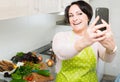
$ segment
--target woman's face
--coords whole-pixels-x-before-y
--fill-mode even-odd
[[[68,14],[69,18],[69,22],[72,27],[74,32],[78,33],[86,29],[88,25],[88,20],[89,22],[87,15],[83,12],[82,11],[77,5],[72,5],[69,10]]]

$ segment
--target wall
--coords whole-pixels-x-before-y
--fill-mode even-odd
[[[92,5],[94,9],[97,7],[105,7],[109,8],[110,14],[110,19],[111,29],[113,30],[114,36],[115,37],[118,48],[116,56],[112,63],[105,63],[105,68],[104,73],[107,74],[114,75],[118,75],[120,72],[120,59],[119,61],[120,58],[120,54],[119,56],[120,52],[120,43],[119,45],[120,39],[119,40],[120,35],[119,30],[120,30],[119,26],[120,26],[119,20],[120,16],[120,10],[119,12],[120,4],[119,6],[120,1],[118,0],[112,1],[114,0],[90,0],[90,4]]]
[[[48,43],[52,40],[54,34],[55,24],[55,19],[53,15],[44,14],[40,14],[40,15],[29,16],[11,19],[5,20],[0,20],[0,60],[5,59],[9,59],[16,54],[16,53],[21,51],[26,52],[36,49]]]

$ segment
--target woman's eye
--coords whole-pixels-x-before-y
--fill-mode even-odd
[[[69,17],[73,17],[73,15],[69,15]]]
[[[82,13],[77,13],[80,15],[82,15]]]

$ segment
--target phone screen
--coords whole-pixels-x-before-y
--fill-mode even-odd
[[[108,24],[109,22],[109,9],[107,8],[96,8],[95,12],[95,16],[96,18],[99,14],[100,18],[97,23],[96,26],[98,24],[102,24],[101,19],[105,20]],[[106,30],[106,27],[104,27],[100,29],[98,29],[102,31]]]

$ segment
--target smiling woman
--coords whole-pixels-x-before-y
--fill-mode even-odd
[[[93,13],[92,7],[89,4],[82,0],[78,0],[78,1],[73,2],[65,8],[65,20],[69,23],[72,28],[72,30],[70,31],[60,32],[55,35],[53,39],[53,43],[52,46],[53,50],[56,55],[57,62],[56,63],[56,71],[57,73],[56,82],[98,82],[97,70],[96,66],[97,68],[98,59],[101,59],[107,62],[111,62],[112,61],[114,57],[116,52],[113,50],[116,50],[116,45],[114,39],[113,34],[110,28],[110,25],[105,22],[107,21],[102,20],[102,24],[96,25],[97,21],[99,20],[99,16],[97,16],[95,20],[89,25],[89,23],[91,20]],[[99,29],[103,27],[104,27],[108,28],[104,31],[100,31]]]

